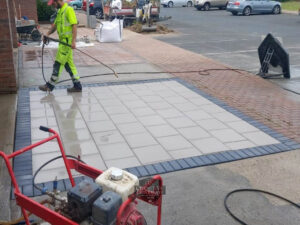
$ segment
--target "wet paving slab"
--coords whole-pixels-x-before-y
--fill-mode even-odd
[[[126,169],[140,177],[232,161],[252,157],[276,153],[293,149],[300,146],[294,142],[260,123],[246,116],[237,110],[208,95],[178,78],[163,79],[94,84],[85,84],[82,93],[68,94],[64,86],[59,87],[50,94],[43,93],[34,88],[23,89],[19,103],[16,142],[30,144],[48,137],[48,134],[39,130],[40,125],[51,127],[60,133],[66,154],[78,156],[89,165],[102,170],[114,166]],[[38,168],[50,159],[60,155],[58,145],[52,141],[35,149],[29,154],[15,162],[15,170],[24,167],[24,160],[27,160],[26,169],[19,174],[19,182],[27,187],[23,190],[32,190],[32,176]],[[58,160],[54,163],[47,165],[37,177],[36,182],[44,184],[53,181],[56,177],[62,181],[67,178],[63,162]],[[21,133],[26,131],[26,126],[30,132],[26,134]],[[33,190],[27,194],[35,195]]]

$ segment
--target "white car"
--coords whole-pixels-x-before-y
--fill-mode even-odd
[[[161,0],[161,5],[165,6],[163,7],[167,7],[171,8],[177,6],[181,6],[179,7],[183,6],[192,7],[193,5],[193,1],[191,0]]]
[[[202,10],[207,11],[211,8],[219,8],[220,10],[222,9],[226,9],[228,2],[228,0],[194,0],[194,7],[199,10]]]

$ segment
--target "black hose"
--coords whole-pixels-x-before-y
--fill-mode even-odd
[[[38,189],[39,191],[43,192],[43,189],[36,185],[35,183],[35,179],[37,175],[41,170],[43,168],[52,162],[57,160],[63,157],[64,156],[58,156],[56,157],[52,159],[51,159],[38,168],[38,170],[34,173],[33,178],[33,184],[34,188]],[[85,162],[78,158],[74,156],[70,155],[66,155],[67,158],[70,158],[75,159],[85,164],[86,164]]]
[[[177,74],[184,73],[182,74],[193,73],[197,73],[202,76],[206,76],[210,75],[209,71],[226,71],[245,72],[249,72],[249,71],[238,69],[225,68],[223,69],[208,69],[192,71],[168,71],[164,72],[152,71],[143,72],[145,71],[131,72],[119,72],[116,74],[120,75],[124,75],[143,74],[160,74],[164,73]],[[103,73],[101,74],[94,74],[81,77],[79,78],[81,79],[100,76],[105,76],[114,75],[114,73]],[[69,81],[72,81],[72,79],[68,79],[64,80],[57,82],[57,84],[62,83]]]
[[[210,75],[209,71],[228,71],[243,72],[252,73],[251,71],[243,70],[244,69],[223,68],[218,69],[216,68],[192,71],[172,71],[160,72],[156,71],[146,72],[122,72],[118,73],[113,69],[99,60],[92,56],[79,49],[75,49],[80,52],[93,59],[112,71],[112,73],[106,73],[89,75],[82,77],[81,78],[81,79],[93,77],[114,75],[118,78],[118,75],[125,75],[142,74],[140,73],[147,74],[155,74],[168,73],[172,74],[187,73],[198,73],[199,75],[206,76]],[[45,83],[47,83],[47,81],[44,74],[44,65],[43,61],[44,49],[45,45],[48,45],[50,40],[53,41],[58,42],[69,47],[72,47],[66,43],[59,41],[59,40],[44,36],[45,37],[45,41],[43,41],[42,50],[42,73]],[[262,78],[269,79],[279,76],[283,74],[276,74],[268,76],[266,76]],[[57,82],[57,84],[58,84],[70,81],[72,81],[72,79],[68,79]],[[292,92],[294,91],[292,91],[288,89],[284,89]],[[298,94],[300,93],[293,92],[296,94],[300,95]]]
[[[235,215],[232,212],[229,208],[227,202],[228,199],[232,194],[240,192],[256,192],[266,194],[277,198],[287,202],[294,206],[295,207],[299,209],[300,209],[300,205],[290,200],[278,195],[267,191],[256,189],[237,189],[228,193],[224,199],[224,206],[226,210],[230,215],[232,218],[238,222],[243,225],[248,225],[247,223],[243,221]]]
[[[44,52],[45,43],[43,41],[42,50],[42,75],[45,82],[46,84],[47,82],[47,81],[44,74],[44,64],[43,60],[44,56],[43,58]]]
[[[114,69],[102,62],[96,58],[88,54],[81,50],[76,48],[76,50],[89,57],[98,62],[113,72],[111,73],[95,74],[82,77],[80,79],[92,77],[103,76],[115,75],[117,78],[119,74],[123,75],[138,74],[144,73],[142,74],[155,74],[168,73],[172,74],[185,73],[197,73],[200,75],[207,76],[205,75],[210,75],[209,71],[224,71],[247,72],[251,73],[251,72],[241,69],[226,68],[222,69],[208,69],[192,71],[172,71],[160,72],[156,71],[146,72],[125,72],[117,73]],[[43,54],[44,56],[44,47],[49,44],[50,40],[56,42],[57,42],[66,46],[71,47],[69,44],[62,42],[57,39],[52,38],[45,36],[44,37],[42,49],[42,72],[44,81],[47,82],[45,78],[44,71]],[[71,79],[68,79],[57,82],[57,84],[73,80]]]

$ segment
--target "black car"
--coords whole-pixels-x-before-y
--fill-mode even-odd
[[[95,15],[97,19],[101,19],[103,16],[103,11],[102,0],[90,0],[89,11],[90,15]],[[82,8],[85,12],[86,10],[87,0],[84,0]]]

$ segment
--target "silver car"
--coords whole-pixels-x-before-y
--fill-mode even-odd
[[[163,7],[168,7],[170,8],[178,6],[180,7],[183,6],[192,7],[193,5],[193,1],[191,0],[161,0],[161,5],[163,5]]]
[[[227,6],[227,11],[231,12],[234,15],[242,14],[243,15],[248,16],[252,14],[271,13],[276,14],[280,14],[281,12],[281,3],[276,1],[266,0],[230,0]]]
[[[194,0],[194,7],[198,10],[202,10],[207,11],[211,8],[219,8],[220,10],[222,9],[226,9],[227,3],[228,5],[228,0]]]

